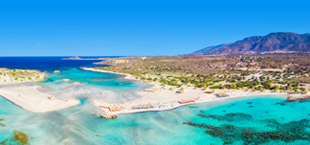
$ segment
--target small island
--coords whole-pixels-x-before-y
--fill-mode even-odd
[[[81,58],[77,56],[73,57],[67,58],[63,58],[63,60],[81,60]]]
[[[81,58],[77,56],[74,57],[66,58],[61,59],[64,60],[105,60],[109,58]]]

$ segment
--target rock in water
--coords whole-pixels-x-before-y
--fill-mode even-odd
[[[118,117],[116,115],[112,115],[112,119],[116,119]]]

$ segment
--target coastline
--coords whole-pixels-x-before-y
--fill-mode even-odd
[[[134,76],[129,74],[122,73],[118,73],[110,71],[101,70],[97,70],[93,68],[81,67],[80,68],[80,69],[88,71],[92,71],[97,72],[107,73],[119,75],[123,75],[124,77],[124,79],[129,79],[136,80]]]
[[[100,108],[108,115],[115,115],[133,113],[137,113],[153,111],[165,111],[188,105],[192,105],[197,104],[209,102],[235,98],[246,97],[265,95],[281,95],[285,96],[288,93],[283,93],[270,91],[266,91],[262,92],[258,91],[254,92],[250,91],[234,90],[217,90],[212,94],[206,94],[205,91],[199,90],[195,90],[191,88],[185,88],[183,93],[178,94],[174,91],[170,91],[162,88],[159,82],[152,82],[148,84],[155,85],[152,87],[159,87],[159,90],[153,92],[149,92],[141,91],[137,93],[142,97],[135,100],[119,104],[120,105],[126,106],[126,108],[122,110],[114,112],[112,112],[107,108],[103,108],[99,106],[104,106],[115,105],[113,104],[107,104],[104,102],[94,101],[95,106]],[[135,77],[129,74],[119,73],[108,71],[100,70],[96,70],[92,68],[82,68],[80,69],[91,71],[116,74],[121,75],[125,75],[125,78],[128,79],[136,80]],[[153,108],[141,109],[134,109],[132,107],[143,104],[152,104],[156,107]],[[220,98],[215,95],[217,93],[223,93],[223,92],[227,93],[229,97],[222,97]],[[178,102],[182,100],[192,100],[195,102],[183,104]]]
[[[126,111],[120,112],[110,113],[110,115],[116,115],[125,114],[138,113],[149,112],[166,111],[172,110],[180,107],[186,106],[199,104],[211,102],[220,101],[231,99],[238,98],[255,97],[255,96],[272,95],[282,95],[283,97],[287,94],[285,93],[259,93],[261,94],[246,95],[231,97],[220,98],[213,100],[202,101],[193,103],[181,104],[177,106],[169,108],[161,109],[148,109],[140,110],[130,111]]]
[[[150,112],[155,111],[166,111],[171,110],[184,106],[199,104],[204,103],[217,101],[221,101],[231,99],[237,98],[250,97],[268,95],[281,95],[284,97],[286,97],[286,93],[279,93],[261,92],[256,92],[256,94],[246,94],[248,92],[244,92],[245,94],[241,95],[228,97],[220,98],[216,98],[215,95],[209,95],[210,97],[213,96],[215,97],[207,99],[201,100],[196,100],[196,102],[192,103],[181,104],[179,103],[174,102],[172,103],[161,103],[164,104],[169,107],[161,108],[143,109],[136,110],[132,110],[128,108],[124,110],[117,112],[110,112],[106,109],[103,109],[107,114],[112,115],[116,115],[134,113]],[[125,102],[127,103],[123,103],[123,105],[128,106],[130,106],[130,108],[136,104],[132,102]],[[142,96],[142,98],[148,96],[144,95],[146,96]],[[141,99],[136,99],[139,100]],[[174,106],[171,106],[172,105]]]

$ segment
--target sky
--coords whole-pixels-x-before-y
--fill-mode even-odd
[[[140,1],[102,0],[98,1],[92,0],[82,1],[76,0],[72,1],[68,0],[21,1],[11,0],[0,1],[0,56],[155,56],[178,55],[190,53],[206,47],[225,43],[234,42],[250,36],[261,36],[266,35],[272,32],[294,32],[299,34],[310,33],[310,0],[297,0],[291,1],[281,0],[255,0],[249,1],[227,0],[199,1],[195,0],[185,1],[180,0],[176,1],[148,0]]]

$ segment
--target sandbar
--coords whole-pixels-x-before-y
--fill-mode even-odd
[[[16,85],[1,86],[0,89],[0,95],[26,110],[37,113],[42,113],[49,112],[57,110],[59,110],[79,104],[80,102],[76,100],[63,100],[59,99],[54,96],[47,94],[38,91],[38,86],[28,86],[20,85],[14,84]]]

